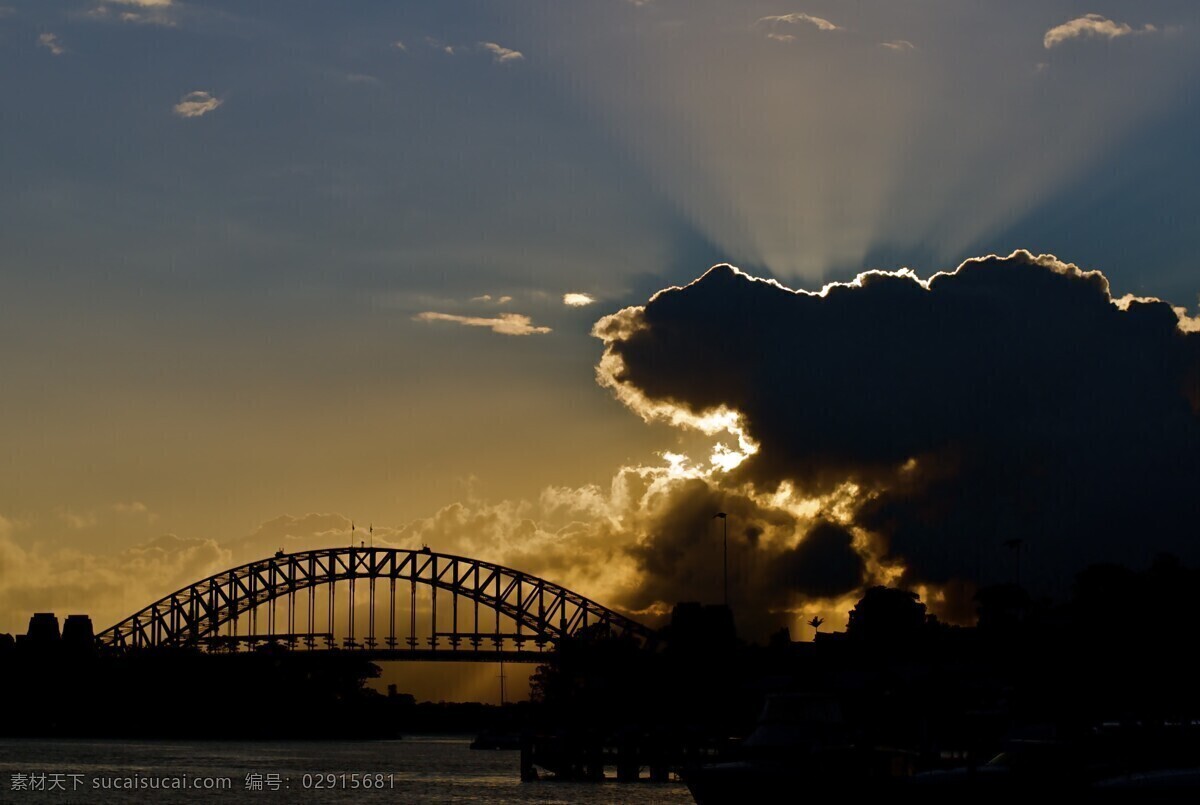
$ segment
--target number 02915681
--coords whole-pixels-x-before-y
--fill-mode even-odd
[[[301,779],[303,789],[342,789],[346,790],[363,789],[394,789],[395,785],[394,774],[386,773],[325,773],[311,774],[305,773]]]

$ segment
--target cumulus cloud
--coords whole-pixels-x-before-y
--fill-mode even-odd
[[[757,20],[756,25],[768,28],[774,31],[781,25],[807,25],[815,28],[820,31],[827,32],[843,30],[841,26],[835,24],[826,19],[800,12],[796,12],[780,15],[764,16]],[[785,38],[780,35],[771,38]]]
[[[856,590],[866,581],[883,579],[858,548],[859,537],[849,529],[820,521],[820,501],[794,507],[720,480],[721,472],[712,465],[692,464],[680,456],[669,456],[659,465],[621,467],[608,485],[545,488],[536,500],[489,502],[471,499],[449,505],[432,516],[407,523],[389,533],[390,543],[414,549],[426,544],[437,550],[491,561],[545,578],[653,625],[660,625],[675,603],[682,600],[721,600],[723,531],[712,515],[719,510],[728,514],[730,590],[744,633],[762,638],[781,625],[795,626],[815,613],[843,622]]]
[[[1145,33],[1155,32],[1157,27],[1147,24],[1139,32],[1127,23],[1113,21],[1099,14],[1090,13],[1053,27],[1046,31],[1043,42],[1045,48],[1050,49],[1072,39],[1083,38],[1102,38],[1110,40],[1140,32]]]
[[[1065,584],[1075,571],[1091,561],[1143,562],[1160,549],[1200,559],[1191,530],[1200,512],[1200,341],[1187,319],[1161,300],[1114,300],[1103,274],[1019,251],[1008,257],[980,258],[924,282],[909,272],[867,272],[851,283],[833,283],[817,293],[794,291],[720,265],[689,286],[661,291],[646,304],[601,319],[594,331],[607,344],[598,378],[641,416],[744,437],[755,447],[717,479],[722,487],[795,511],[796,501],[823,500],[821,522],[849,532],[812,549],[804,564],[830,563],[832,576],[850,577],[855,563],[823,557],[848,540],[862,558],[865,575],[898,578],[912,586],[1007,580],[1004,540],[1020,535],[1039,559],[1026,578],[1046,585]],[[666,573],[678,548],[662,546],[659,560],[645,565]]]
[[[38,40],[38,44],[42,47],[50,51],[51,55],[58,56],[66,52],[57,35],[50,32],[39,34]]]
[[[209,113],[221,106],[223,100],[206,91],[194,91],[185,95],[173,108],[175,114],[184,118],[197,118]]]
[[[501,305],[505,305],[512,301],[513,296],[507,295],[503,295],[495,297],[490,294],[485,294],[471,298],[471,302],[477,302]]]
[[[595,303],[596,299],[589,294],[577,292],[571,292],[563,295],[563,303],[568,306],[575,307],[580,307],[589,305]]]
[[[882,47],[898,52],[905,52],[917,49],[911,41],[899,39],[881,43]]]
[[[494,42],[480,42],[479,46],[491,54],[495,63],[509,63],[525,59],[524,56],[520,51],[504,47]]]
[[[470,327],[486,327],[499,334],[520,336],[552,332],[550,327],[533,325],[531,317],[523,314],[506,313],[493,317],[477,317],[426,311],[415,316],[413,320],[425,322],[435,322],[442,321],[455,323]]]

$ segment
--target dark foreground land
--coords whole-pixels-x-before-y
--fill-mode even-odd
[[[565,642],[533,678],[533,702],[506,707],[417,705],[408,695],[381,695],[365,685],[378,670],[349,653],[313,655],[273,648],[224,656],[185,651],[99,655],[88,641],[6,641],[0,645],[0,684],[4,693],[0,731],[13,736],[187,737],[224,739],[390,737],[409,732],[484,730],[522,746],[522,776],[581,780],[685,777],[701,802],[715,802],[784,785],[815,789],[881,791],[917,786],[925,798],[971,795],[977,800],[1035,790],[1114,797],[1128,790],[1196,790],[1200,753],[1200,660],[1200,573],[1165,557],[1143,572],[1102,565],[1081,573],[1070,602],[1035,601],[1015,584],[986,589],[977,596],[978,624],[970,629],[941,624],[907,591],[875,587],[854,607],[847,632],[822,634],[812,643],[795,643],[782,632],[764,646],[740,642],[727,607],[680,604],[657,649],[649,651],[596,628]]]

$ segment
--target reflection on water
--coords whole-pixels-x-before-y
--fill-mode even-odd
[[[270,802],[341,803],[350,802],[626,803],[691,802],[687,789],[679,784],[520,783],[518,775],[518,752],[470,751],[468,737],[438,737],[372,742],[280,742],[236,743],[189,741],[74,741],[0,740],[0,802],[97,802],[108,803],[265,801]]]

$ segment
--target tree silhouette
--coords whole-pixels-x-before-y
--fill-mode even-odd
[[[925,623],[926,608],[915,592],[876,585],[868,590],[849,614],[848,633],[852,638],[880,642],[895,642],[911,639],[920,633]]]

